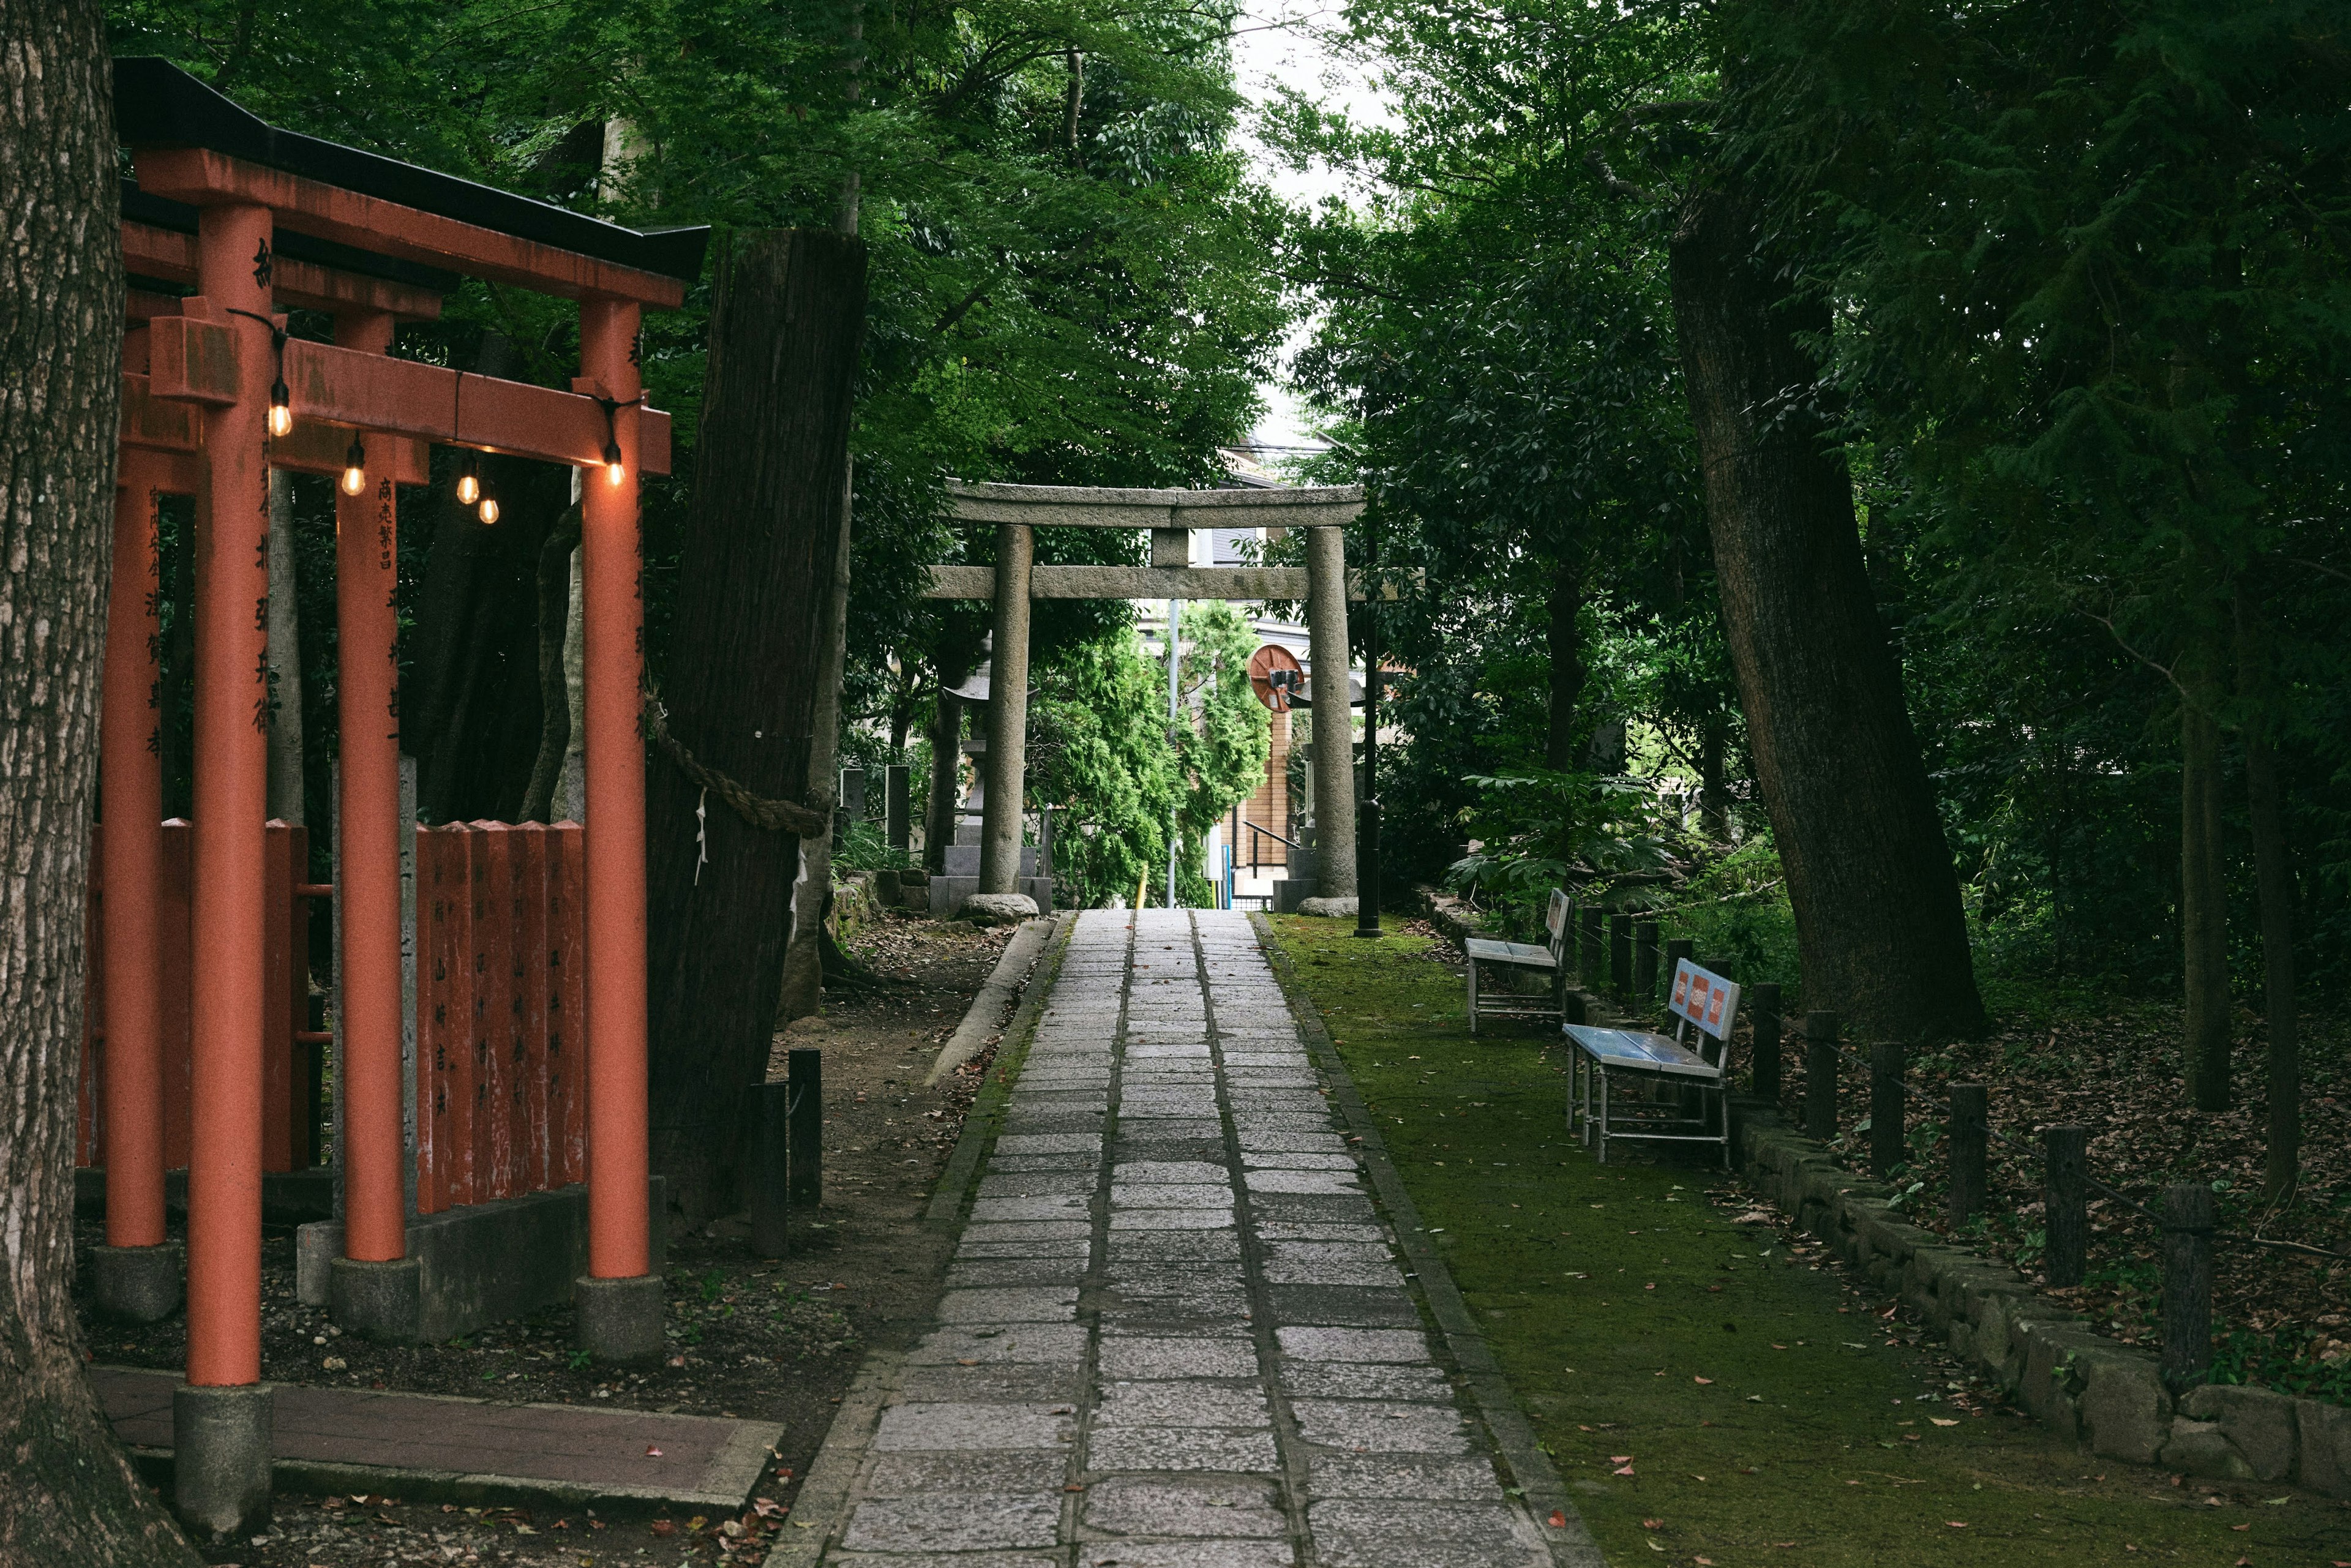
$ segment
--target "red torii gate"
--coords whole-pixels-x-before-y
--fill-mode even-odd
[[[643,308],[676,308],[699,269],[706,230],[643,234],[452,177],[269,127],[166,61],[126,57],[115,63],[118,123],[142,195],[195,208],[193,235],[143,220],[131,202],[121,237],[131,275],[196,287],[184,299],[134,287],[130,295],[102,740],[108,1243],[127,1263],[163,1254],[163,1166],[154,917],[160,859],[161,781],[156,751],[156,501],[164,493],[195,497],[192,1122],[187,1239],[188,1375],[174,1402],[178,1508],[193,1525],[219,1533],[243,1528],[267,1506],[270,1411],[260,1376],[261,1129],[267,467],[339,474],[337,530],[345,1254],[358,1266],[397,1267],[405,1251],[396,643],[396,482],[424,483],[428,443],[527,456],[583,467],[584,747],[593,825],[586,839],[586,1058],[590,1277],[578,1298],[583,1345],[617,1360],[659,1354],[662,1281],[648,1272],[645,917],[639,475],[669,470],[668,417],[643,406],[636,344]],[[579,301],[582,365],[569,392],[387,357],[398,319],[437,318],[440,294],[385,262],[481,277]],[[285,307],[331,312],[332,345],[287,339]]]

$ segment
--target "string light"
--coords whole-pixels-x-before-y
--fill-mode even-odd
[[[622,451],[616,440],[608,440],[604,449],[603,456],[608,479],[611,485],[617,486],[624,482],[626,475]]]
[[[270,394],[271,402],[268,415],[268,428],[272,437],[282,438],[289,434],[293,423],[290,409],[290,392],[281,375],[273,384]]]
[[[496,524],[500,515],[499,502],[486,485],[480,488],[477,514],[481,522],[486,526]]]
[[[478,456],[468,452],[455,486],[455,497],[460,505],[472,506],[481,498],[482,490],[478,474]]]
[[[615,487],[622,485],[627,477],[622,452],[617,440],[617,408],[622,404],[618,401],[601,397],[596,399],[607,415],[608,439],[603,448],[602,458],[609,483]]]
[[[355,436],[347,449],[345,468],[340,486],[346,495],[356,497],[363,493],[366,486],[364,446],[360,440]]]

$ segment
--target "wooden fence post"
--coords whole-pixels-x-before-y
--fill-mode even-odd
[[[1669,996],[1673,975],[1681,961],[1692,958],[1695,949],[1694,941],[1685,938],[1676,938],[1668,941],[1666,946],[1666,960],[1661,977]]]
[[[1983,1205],[1987,1183],[1988,1123],[1988,1088],[1978,1084],[1958,1084],[1951,1087],[1949,1121],[1950,1159],[1948,1213],[1951,1225],[1966,1224]]]
[[[1654,1003],[1656,993],[1659,953],[1658,949],[1659,931],[1656,921],[1640,921],[1635,924],[1633,986],[1635,998],[1644,1008]]]
[[[1620,1006],[1628,1006],[1633,998],[1632,967],[1633,918],[1628,913],[1615,913],[1609,917],[1609,974],[1613,999]]]
[[[789,1126],[791,1084],[768,1081],[757,1086],[758,1124],[754,1139],[751,1180],[751,1249],[763,1258],[782,1258],[788,1251],[789,1196]]]
[[[1808,1012],[1805,1022],[1807,1074],[1804,1119],[1805,1135],[1824,1143],[1836,1136],[1836,1106],[1839,1058],[1837,1045],[1839,1020],[1835,1012],[1823,1010]]]
[[[795,1047],[787,1052],[787,1082],[789,1092],[788,1139],[789,1196],[791,1204],[814,1208],[820,1203],[822,1185],[822,1155],[821,1050]]]
[[[2080,1126],[2053,1126],[2046,1129],[2045,1250],[2044,1265],[2047,1282],[2051,1287],[2068,1288],[2082,1284],[2085,1268],[2087,1227],[2086,1207],[2086,1129]]]
[[[2211,1356],[2211,1300],[2213,1281],[2213,1232],[2216,1218],[2214,1195],[2208,1184],[2178,1183],[2166,1186],[2162,1199],[2161,1379],[2175,1398],[2209,1380]]]
[[[1748,993],[1748,1011],[1752,1035],[1751,1092],[1777,1105],[1782,1091],[1782,1046],[1781,988],[1777,983],[1764,982],[1755,985]]]
[[[1903,1163],[1906,1154],[1907,1091],[1906,1087],[1907,1051],[1901,1041],[1878,1041],[1872,1045],[1871,1124],[1870,1152],[1873,1175],[1881,1179],[1889,1176],[1895,1166]]]

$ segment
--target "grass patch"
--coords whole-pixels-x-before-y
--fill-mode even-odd
[[[1859,1295],[1817,1248],[1792,1252],[1780,1232],[1731,1221],[1750,1196],[1713,1163],[1598,1165],[1564,1130],[1562,1059],[1549,1036],[1467,1035],[1462,981],[1394,923],[1381,941],[1357,940],[1344,923],[1290,916],[1272,921],[1471,1310],[1603,1549],[1614,1563],[1831,1565],[2185,1563],[2325,1563],[2350,1555],[2351,1508],[2276,1486],[2172,1486],[2168,1475],[2090,1456],[1989,1396],[1877,1299]]]

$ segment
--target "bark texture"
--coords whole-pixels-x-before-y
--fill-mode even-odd
[[[0,3],[0,1563],[41,1565],[193,1563],[198,1560],[127,1462],[88,1385],[72,1302],[75,1108],[85,962],[84,916],[98,746],[123,313],[115,141],[102,7],[91,0]]]
[[[963,700],[951,689],[969,677],[968,665],[941,658],[936,670],[938,688],[927,733],[932,751],[930,782],[925,809],[924,863],[929,875],[944,874],[946,847],[953,841],[956,825],[963,719]]]
[[[1900,673],[1866,577],[1847,474],[1817,408],[1817,373],[1796,335],[1828,328],[1823,308],[1784,304],[1771,265],[1759,257],[1751,216],[1735,195],[1711,189],[1687,199],[1671,245],[1670,277],[1684,375],[1699,449],[1723,616],[1760,786],[1778,841],[1797,924],[1807,1006],[1834,1008],[1876,1037],[1915,1040],[1975,1033],[1983,1024],[1952,862],[1903,696]]]
[[[722,261],[714,308],[693,508],[683,531],[678,594],[664,690],[671,735],[696,758],[765,799],[806,800],[848,454],[847,442],[865,307],[865,250],[861,241],[821,231],[790,230],[749,234]],[[672,1201],[692,1223],[737,1207],[750,1085],[764,1081],[800,845],[796,837],[757,830],[657,756],[648,781],[651,1155],[653,1168],[669,1176]],[[697,841],[697,806],[705,806],[706,862]]]
[[[826,920],[831,913],[831,835],[801,841],[799,874],[792,894],[791,925],[776,1019],[778,1028],[820,1010],[829,956],[839,954],[836,946],[828,951]],[[824,643],[810,756],[808,798],[813,799],[833,789],[837,764],[841,689],[846,664],[847,606],[851,583],[852,486],[845,476],[841,500],[839,533],[824,624]]]
[[[2185,1017],[2183,1075],[2191,1102],[2201,1110],[2219,1111],[2229,1106],[2231,1025],[2227,955],[2225,870],[2220,851],[2221,743],[2213,701],[2218,694],[2208,678],[2187,673],[2181,707],[2181,876],[2180,915]]]

